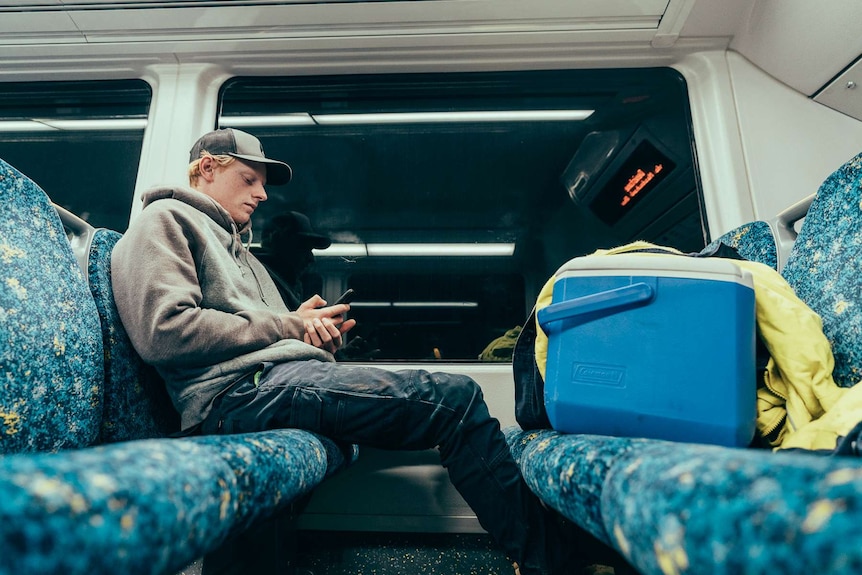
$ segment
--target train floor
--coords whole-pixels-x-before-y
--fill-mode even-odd
[[[476,534],[381,533],[329,532],[308,531],[299,533],[296,562],[298,575],[510,575],[514,572],[512,566],[503,553],[493,546],[488,536]]]
[[[298,575],[513,575],[512,563],[492,543],[487,535],[477,534],[382,533],[330,532],[302,531],[298,533],[296,564]],[[592,566],[583,575],[614,575],[614,570],[610,567]]]
[[[290,531],[285,545],[285,533],[267,523],[263,529],[239,538],[219,552],[190,564],[175,575],[514,575],[513,566],[504,554],[494,546],[487,534],[398,533],[323,531]],[[617,572],[611,566],[594,565],[574,571],[569,575],[635,575],[634,571],[624,565]],[[274,527],[268,532],[266,527]]]

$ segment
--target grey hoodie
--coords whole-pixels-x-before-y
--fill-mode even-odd
[[[302,320],[288,310],[264,267],[243,244],[243,239],[250,239],[250,223],[239,230],[225,209],[209,196],[189,188],[155,188],[145,193],[143,210],[114,248],[111,262],[113,292],[120,317],[134,347],[144,361],[153,365],[162,376],[185,429],[202,421],[209,411],[213,398],[230,383],[253,370],[262,362],[279,362],[304,359],[333,360],[332,354],[302,342],[304,332]]]

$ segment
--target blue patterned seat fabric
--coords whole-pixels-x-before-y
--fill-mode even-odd
[[[775,453],[760,449],[740,449],[642,439],[560,434],[554,430],[506,429],[507,440],[529,486],[546,503],[620,552],[638,571],[648,574],[808,574],[813,573],[862,574],[862,459],[850,456],[829,457],[800,451]],[[801,299],[820,315],[835,356],[834,378],[839,385],[852,386],[862,378],[862,283],[857,272],[862,262],[862,154],[850,160],[827,179],[820,188],[782,272]],[[710,254],[722,244],[732,247],[743,257],[777,268],[776,246],[768,223],[755,222],[726,233],[703,250]]]
[[[704,248],[703,252],[710,252],[722,244],[735,249],[739,255],[747,260],[759,262],[769,266],[776,270],[778,269],[777,249],[773,233],[768,223],[761,221],[755,221],[740,226],[726,233],[709,244]]]
[[[133,439],[163,437],[179,430],[179,420],[160,378],[154,368],[144,363],[132,346],[117,312],[111,288],[110,255],[121,235],[113,230],[97,229],[94,234],[89,253],[88,264],[89,282],[100,318],[105,359],[105,394],[100,438],[102,443]]]
[[[104,378],[102,362],[92,360],[102,356],[102,345],[95,306],[80,269],[71,251],[56,248],[67,240],[62,224],[41,189],[0,159],[0,206],[4,215],[0,222],[0,324],[2,341],[0,355],[0,454],[64,449],[90,445],[98,439],[101,416]]]
[[[110,253],[120,234],[101,229],[94,235],[88,265],[90,289],[55,210],[37,185],[0,159],[0,207],[6,216],[0,220],[0,337],[5,343],[0,350],[0,574],[174,573],[262,519],[279,512],[356,457],[356,450],[301,430],[278,430],[251,434],[173,439],[163,437],[176,429],[176,420],[156,379],[132,349],[117,316],[110,288]]]
[[[689,573],[699,574],[857,574],[862,572],[862,460],[848,457],[825,457],[802,452],[780,453],[643,439],[561,434],[551,430],[525,432],[512,427],[505,432],[528,485],[544,501],[616,549],[641,573],[661,575]]]
[[[851,387],[862,379],[862,282],[858,271],[862,256],[862,160],[861,153],[843,165],[824,181],[811,205],[782,273],[797,295],[822,318],[825,334],[830,341],[835,359],[834,379],[841,387]]]
[[[174,573],[234,535],[288,505],[323,480],[329,470],[340,467],[339,451],[329,451],[321,439],[300,430],[278,430],[253,434],[169,440],[165,439],[142,440],[56,453],[14,455],[0,458],[0,574],[48,573],[92,575],[102,573]]]

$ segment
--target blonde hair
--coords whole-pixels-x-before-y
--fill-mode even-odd
[[[197,186],[198,181],[201,174],[200,169],[200,160],[205,157],[210,157],[214,159],[220,167],[225,167],[237,160],[236,158],[228,155],[215,155],[211,154],[205,150],[202,150],[199,158],[193,161],[189,166],[188,171],[189,185],[193,188]]]

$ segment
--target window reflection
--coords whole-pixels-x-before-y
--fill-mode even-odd
[[[665,69],[442,74],[415,74],[233,79],[222,90],[220,127],[237,126],[260,137],[268,155],[287,160],[295,174],[289,186],[268,188],[269,200],[255,212],[254,229],[266,229],[278,214],[291,209],[308,215],[312,226],[332,240],[331,248],[315,251],[315,261],[302,280],[319,277],[319,293],[331,302],[349,287],[358,292],[351,311],[359,326],[352,331],[354,360],[506,361],[507,347],[528,314],[542,285],[567,259],[641,238],[692,252],[706,245],[685,86],[677,72]],[[573,201],[562,177],[587,135],[604,131],[618,134],[621,151],[632,133],[647,133],[677,160],[674,175],[660,181],[617,221],[604,221],[582,204]],[[497,355],[485,351],[498,337]],[[601,174],[585,174],[598,182]]]
[[[378,350],[374,359],[398,360],[403,359],[431,360],[435,359],[452,360],[477,359],[488,343],[524,320],[524,278],[518,274],[483,274],[474,272],[442,275],[417,273],[391,273],[382,278],[377,274],[356,274],[349,277],[348,284],[358,293],[350,315],[359,321],[351,334],[365,339],[371,348]]]
[[[151,97],[150,87],[143,80],[124,81],[48,82],[0,83],[0,157],[35,181],[53,200],[96,227],[104,227],[123,232],[127,228]]]

